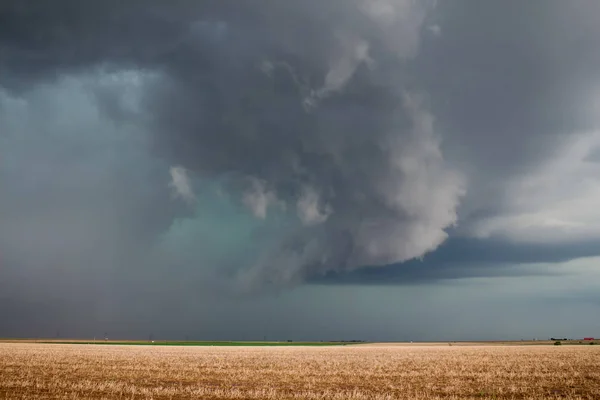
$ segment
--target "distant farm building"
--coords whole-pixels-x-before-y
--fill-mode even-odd
[[[595,339],[592,337],[587,337],[582,340],[588,341],[591,341]]]

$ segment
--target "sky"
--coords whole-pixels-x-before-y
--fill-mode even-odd
[[[600,246],[600,23],[600,3],[593,0],[443,0],[295,0],[59,1],[5,0],[0,3],[0,337],[88,337],[231,340],[476,340],[600,336]]]

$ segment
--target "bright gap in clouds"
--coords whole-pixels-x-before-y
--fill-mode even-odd
[[[471,227],[471,234],[479,238],[487,238],[495,236],[503,237],[513,241],[544,243],[574,242],[596,238],[600,240],[600,162],[592,157],[600,147],[600,132],[576,134],[566,137],[554,156],[533,170],[515,178],[507,187],[505,193],[507,212],[501,215],[481,220]]]

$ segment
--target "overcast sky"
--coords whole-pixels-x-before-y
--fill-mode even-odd
[[[5,0],[0,3],[0,336],[120,337],[125,338],[266,339],[462,340],[600,336],[600,251],[600,2],[593,0],[420,0],[181,0],[169,2],[154,0]]]

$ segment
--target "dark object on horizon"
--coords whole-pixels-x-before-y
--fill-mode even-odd
[[[592,337],[587,337],[582,339],[585,341],[591,341],[595,339]]]

